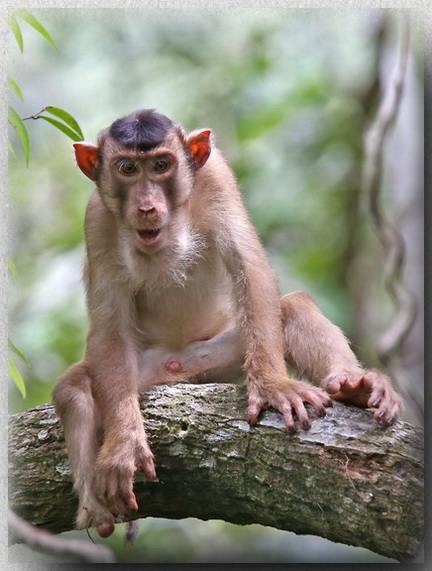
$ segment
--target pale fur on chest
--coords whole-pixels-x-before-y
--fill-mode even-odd
[[[158,289],[149,289],[144,286],[135,296],[136,310],[136,334],[142,347],[162,347],[173,350],[181,351],[185,346],[194,341],[209,339],[221,331],[234,321],[234,311],[232,301],[232,280],[220,259],[211,255],[207,252],[186,269],[182,281],[174,281]]]

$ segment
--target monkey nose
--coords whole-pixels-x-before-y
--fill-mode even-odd
[[[146,216],[153,215],[156,213],[156,209],[155,207],[151,207],[139,206],[138,209],[139,214],[142,215]]]

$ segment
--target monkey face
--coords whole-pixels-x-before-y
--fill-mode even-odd
[[[185,187],[178,185],[178,172],[179,162],[175,152],[166,146],[160,147],[147,152],[141,151],[136,152],[121,148],[109,158],[107,166],[109,171],[110,187],[110,198],[114,198],[116,204],[115,208],[121,223],[128,230],[133,244],[139,249],[149,254],[159,251],[169,237],[169,232],[172,220],[177,215],[180,203],[184,203]]]
[[[142,110],[117,120],[99,135],[98,145],[82,142],[74,144],[78,166],[85,175],[96,182],[98,191],[106,207],[116,218],[119,231],[131,247],[139,252],[150,255],[158,252],[166,246],[176,248],[178,243],[185,244],[188,231],[188,205],[193,191],[195,174],[206,163],[211,151],[210,130],[195,131],[187,136],[182,127],[173,123],[170,119],[152,110]]]

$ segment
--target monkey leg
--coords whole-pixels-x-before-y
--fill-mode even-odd
[[[114,517],[96,498],[92,490],[95,462],[102,440],[102,432],[97,411],[91,391],[91,381],[84,362],[79,362],[74,365],[59,379],[53,392],[53,402],[57,413],[61,420],[68,452],[69,463],[74,482],[74,488],[79,498],[79,506],[76,519],[77,529],[83,529],[95,525],[99,534],[103,537],[110,535],[114,530]]]
[[[310,296],[302,292],[294,292],[281,299],[286,343],[286,361],[300,373],[317,385],[322,387],[335,399],[351,403],[358,406],[377,408],[373,416],[387,425],[394,422],[400,410],[401,400],[392,387],[389,377],[376,370],[365,370],[360,364],[350,347],[346,338],[340,329],[324,316]]]

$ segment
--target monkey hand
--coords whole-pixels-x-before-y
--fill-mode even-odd
[[[128,435],[128,441],[122,436],[118,439],[111,438],[105,442],[100,451],[96,463],[92,489],[98,502],[107,508],[109,512],[115,516],[126,514],[133,510],[137,510],[138,506],[133,489],[133,479],[135,471],[142,471],[148,480],[156,480],[156,474],[153,455],[147,443],[144,432],[142,439]]]
[[[311,422],[304,403],[309,403],[320,417],[325,416],[326,413],[325,408],[331,406],[331,400],[326,392],[305,382],[293,380],[284,375],[279,375],[266,382],[254,380],[249,380],[249,404],[247,414],[248,421],[252,424],[256,424],[261,410],[271,407],[281,412],[284,418],[285,424],[287,428],[290,432],[295,432],[296,428],[293,413],[295,413],[301,426],[306,430],[310,428]]]
[[[382,373],[376,370],[349,372],[344,370],[330,373],[324,380],[322,385],[334,399],[347,402],[362,407],[367,407],[376,408],[374,415],[375,419],[389,425],[394,423],[400,413],[402,401],[398,394],[393,389],[389,378]]]

